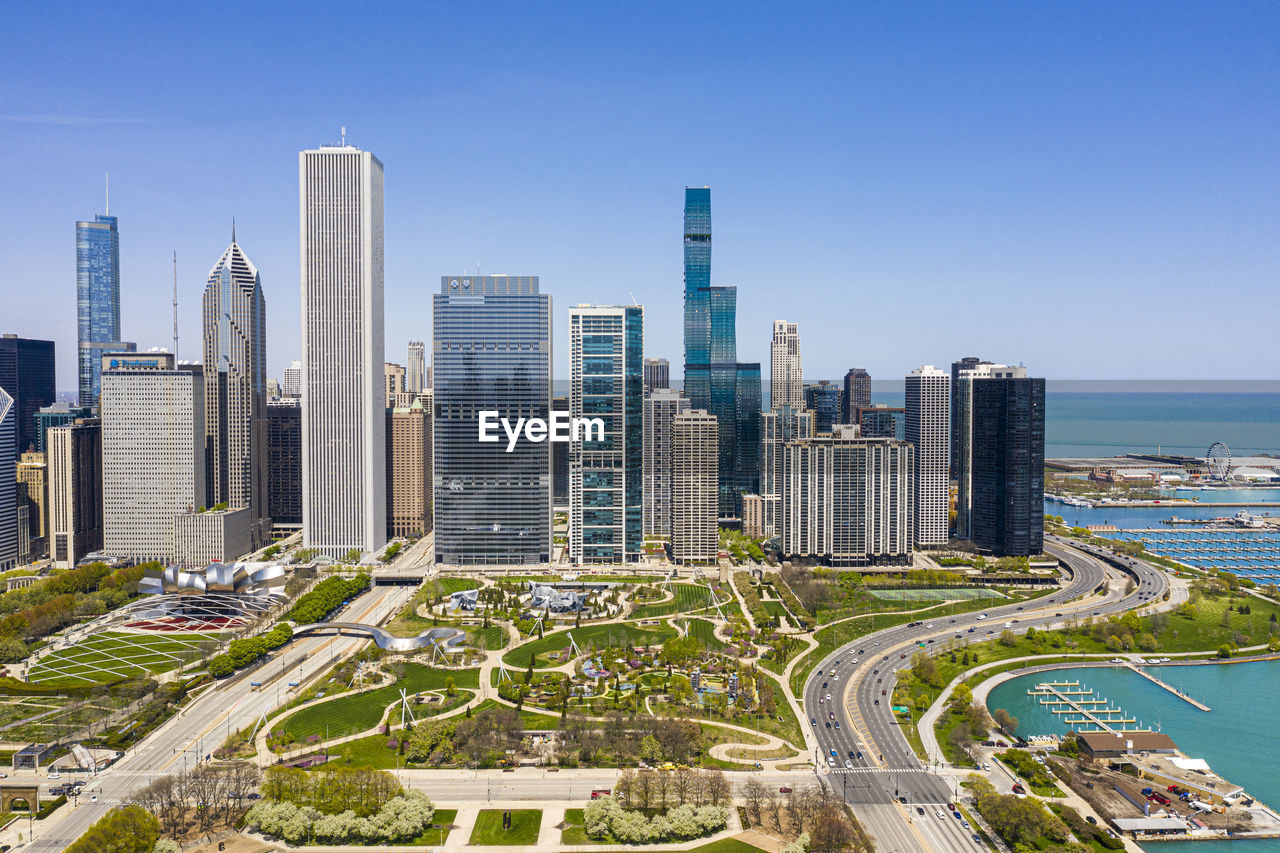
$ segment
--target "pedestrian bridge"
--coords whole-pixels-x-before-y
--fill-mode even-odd
[[[465,632],[456,628],[441,627],[433,628],[415,637],[398,637],[377,626],[345,622],[324,622],[298,626],[293,629],[293,636],[297,637],[305,634],[336,633],[340,635],[362,635],[373,639],[378,647],[389,651],[408,652],[430,648],[434,646],[445,652],[461,651],[465,640]]]

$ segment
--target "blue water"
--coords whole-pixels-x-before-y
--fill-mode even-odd
[[[1241,786],[1250,794],[1273,808],[1280,806],[1280,740],[1272,735],[1280,726],[1280,704],[1275,701],[1276,689],[1280,684],[1280,660],[1237,664],[1155,668],[1153,673],[1213,708],[1211,712],[1202,712],[1132,672],[1110,668],[1083,668],[1022,676],[993,688],[987,702],[990,711],[1003,707],[1019,719],[1019,734],[1062,734],[1067,729],[1033,697],[1026,696],[1026,691],[1044,680],[1077,680],[1152,728],[1159,724],[1186,755],[1205,759],[1216,772]],[[1221,846],[1204,846],[1206,842],[1164,842],[1147,845],[1155,853],[1212,853],[1213,849],[1238,853],[1280,853],[1280,839],[1220,842]]]
[[[1044,510],[1046,514],[1061,516],[1069,526],[1081,526],[1109,524],[1125,529],[1151,529],[1165,527],[1161,522],[1169,518],[1194,519],[1211,519],[1233,516],[1240,508],[1178,505],[1146,507],[1097,506],[1093,508],[1072,506],[1046,501]],[[1280,515],[1280,507],[1253,511],[1259,515]]]

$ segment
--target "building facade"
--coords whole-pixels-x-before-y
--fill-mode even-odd
[[[786,558],[817,562],[834,566],[910,565],[912,557],[913,531],[912,485],[914,448],[909,443],[888,439],[861,439],[854,426],[837,426],[833,433],[786,444],[782,498],[781,549]]]
[[[22,454],[17,464],[16,473],[18,493],[17,500],[20,507],[25,506],[27,510],[27,535],[30,546],[27,559],[43,557],[47,551],[49,533],[48,528],[47,480],[48,471],[45,453],[28,452]]]
[[[815,434],[813,412],[788,406],[780,406],[761,414],[761,483],[760,492],[762,517],[760,538],[770,539],[779,535],[785,445],[789,442],[812,438]]]
[[[869,374],[864,368],[852,368],[846,374],[843,381],[842,408],[840,415],[840,422],[846,424],[852,424],[857,422],[857,412],[861,409],[871,407],[871,379]]]
[[[552,499],[554,507],[568,509],[570,497],[569,486],[570,444],[565,442],[557,442],[552,444],[551,452],[552,462]],[[555,396],[552,401],[552,411],[568,413],[570,409],[569,396]]]
[[[973,370],[982,365],[992,364],[978,357],[970,356],[952,362],[950,370],[951,380],[951,426],[950,430],[951,440],[951,479],[956,479],[958,475],[958,463],[961,453],[960,443],[962,434],[960,421],[961,415],[960,402],[962,398],[960,385],[961,381],[961,371]]]
[[[673,464],[673,424],[675,416],[690,409],[689,401],[678,392],[668,388],[660,388],[646,395],[643,405],[643,483],[644,535],[667,539],[671,536],[672,486]]]
[[[383,165],[370,153],[345,144],[304,151],[299,154],[302,310],[303,545],[337,559],[353,551],[366,555],[379,552],[386,543],[384,328],[383,221]]]
[[[743,496],[742,528],[745,535],[754,539],[766,538],[763,525],[764,519],[764,501],[761,495],[748,494]]]
[[[281,389],[281,397],[297,399],[301,397],[302,379],[301,361],[292,361],[284,371]]]
[[[120,340],[120,275],[118,221],[116,217],[98,214],[93,221],[79,221],[76,225],[77,307],[79,405],[97,407],[100,393],[101,356],[106,353],[135,351],[136,345]]]
[[[217,510],[181,512],[173,515],[173,562],[189,567],[203,568],[214,562],[230,563],[254,550],[253,531],[256,521],[253,511],[247,507]]]
[[[17,417],[16,401],[4,388],[0,386],[0,571],[6,571],[19,565],[20,540],[18,502],[19,497],[16,475]]]
[[[232,241],[210,271],[203,297],[204,415],[206,440],[207,492],[203,503],[210,507],[221,504],[249,510],[251,550],[261,547],[270,538],[271,520],[268,512],[266,452],[266,310],[259,273],[235,240],[234,232]]]
[[[51,428],[47,434],[48,495],[50,542],[50,556],[56,568],[74,568],[85,555],[101,550],[103,546],[103,476],[100,420],[85,418],[72,423]]]
[[[913,490],[915,543],[918,547],[932,547],[946,544],[949,536],[950,487],[949,464],[950,442],[950,376],[928,364],[908,373],[905,382],[905,438],[915,449]]]
[[[1043,552],[1043,503],[1045,379],[1023,376],[981,378],[972,383],[972,540],[978,548],[998,556],[1034,556]]]
[[[860,436],[868,438],[895,438],[904,441],[906,436],[905,419],[905,409],[901,407],[891,407],[882,403],[868,408],[858,408],[854,422],[860,427]]]
[[[56,402],[37,411],[34,417],[35,427],[34,431],[36,452],[43,453],[48,452],[47,439],[47,431],[52,428],[74,422],[79,419],[91,417],[93,413],[90,407],[72,406],[64,402]]]
[[[958,455],[952,462],[957,490],[954,533],[958,538],[967,539],[972,538],[974,425],[973,420],[972,395],[975,382],[994,377],[1004,377],[1017,378],[1026,376],[1025,368],[981,362],[974,367],[961,369],[952,387],[956,397],[952,402],[954,421],[959,432],[958,437],[953,436],[953,444]]]
[[[103,537],[106,554],[139,562],[175,559],[173,516],[205,506],[206,493],[206,441],[204,419],[203,373],[200,365],[176,365],[171,353],[150,353],[126,357],[103,356],[101,410],[103,490]]]
[[[431,530],[432,518],[431,500],[432,490],[432,420],[429,407],[416,398],[408,407],[388,409],[387,448],[387,521],[389,537],[413,537],[425,535]]]
[[[670,369],[669,360],[662,358],[644,358],[644,390],[646,394],[659,389],[668,389],[670,385]]]
[[[643,308],[639,306],[603,306],[579,305],[569,310],[570,360],[570,414],[572,418],[599,418],[604,424],[604,436],[588,440],[584,437],[570,443],[569,482],[569,557],[572,563],[613,563],[638,562],[643,550]]]
[[[268,515],[272,518],[273,529],[282,527],[300,529],[302,524],[302,410],[298,398],[286,398],[280,401],[269,403],[267,407],[267,445]]]
[[[771,373],[770,390],[771,408],[786,406],[798,409],[804,407],[803,390],[803,378],[800,347],[800,340],[797,323],[775,320],[773,324],[773,334],[771,348]]]
[[[16,411],[16,451],[19,455],[33,449],[39,450],[36,433],[35,416],[41,408],[52,405],[56,400],[55,377],[55,342],[22,338],[12,334],[5,334],[0,339],[0,385],[14,398]]]
[[[827,380],[803,386],[803,407],[813,413],[815,433],[830,433],[835,425],[840,423],[840,387]]]
[[[384,397],[387,408],[407,407],[412,400],[407,391],[406,378],[406,368],[398,364],[387,362],[384,366]]]
[[[674,562],[683,564],[715,563],[718,553],[718,532],[719,440],[716,419],[704,410],[687,410],[675,415],[672,425],[672,466],[671,554]]]
[[[425,351],[425,344],[421,341],[410,341],[408,347],[406,388],[408,392],[415,395],[420,394],[428,387]]]
[[[551,400],[552,350],[551,296],[539,292],[538,277],[496,276],[442,277],[440,292],[433,297],[434,493],[433,505],[436,561],[446,565],[524,565],[550,562],[552,551],[551,442],[518,439],[509,454],[502,427],[495,427],[497,437],[492,443],[479,441],[480,412],[493,411],[514,425],[519,418],[549,419]]]

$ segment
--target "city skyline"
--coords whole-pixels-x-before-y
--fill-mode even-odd
[[[978,350],[1005,362],[1023,359],[1048,378],[1265,378],[1279,354],[1259,311],[1234,318],[1238,333],[1208,352],[1191,354],[1110,339],[1102,323],[1050,341],[1031,319],[1042,294],[1067,293],[1158,329],[1186,324],[1186,308],[1222,287],[1244,302],[1267,299],[1276,267],[1274,197],[1257,191],[1275,176],[1262,141],[1274,136],[1274,122],[1247,93],[1275,91],[1277,78],[1262,47],[1279,28],[1274,16],[1251,10],[1169,12],[1159,28],[1125,27],[1125,38],[1087,31],[1088,11],[1053,7],[1015,10],[1004,20],[939,8],[926,27],[909,27],[906,12],[834,9],[831,28],[812,28],[812,18],[766,24],[758,11],[701,31],[692,70],[715,104],[693,116],[677,109],[665,61],[689,48],[692,32],[664,47],[655,23],[632,11],[598,10],[548,28],[514,6],[487,35],[498,58],[540,38],[537,68],[510,57],[483,69],[417,50],[409,74],[390,73],[397,49],[429,25],[444,43],[466,45],[467,15],[444,8],[418,22],[392,13],[386,23],[355,23],[355,73],[297,80],[301,42],[333,46],[338,36],[314,21],[294,22],[309,38],[277,39],[284,22],[270,16],[249,34],[196,22],[188,9],[140,31],[87,6],[82,30],[17,15],[0,76],[14,94],[0,119],[12,155],[33,165],[13,177],[2,230],[12,241],[12,277],[4,292],[25,323],[22,335],[58,342],[58,389],[74,389],[74,273],[68,235],[73,223],[105,212],[104,173],[111,172],[111,215],[120,217],[122,338],[146,347],[170,344],[171,250],[178,250],[181,357],[198,351],[198,296],[210,243],[237,216],[243,245],[262,271],[271,305],[267,375],[275,377],[301,352],[291,273],[297,262],[291,160],[299,148],[348,128],[350,139],[392,164],[387,184],[387,299],[402,309],[387,319],[388,352],[400,355],[430,324],[429,285],[418,269],[541,270],[544,288],[563,304],[643,302],[655,316],[679,315],[676,187],[695,184],[716,187],[719,223],[718,281],[741,286],[739,359],[766,362],[770,322],[783,314],[805,329],[808,375],[835,380],[853,363],[883,377]],[[230,53],[222,74],[146,75],[156,57],[125,49],[139,38],[181,52],[195,36],[202,50],[226,40]],[[856,301],[873,312],[904,313],[918,301],[937,310],[910,316],[921,332],[914,343],[872,326],[850,343],[828,306]],[[506,110],[522,127],[522,150],[490,138],[438,133],[438,121],[478,120]],[[66,71],[89,40],[112,46],[102,62],[119,84],[107,93],[88,93]],[[680,331],[654,324],[646,355],[680,360]],[[210,118],[231,103],[252,138],[231,144]],[[274,74],[297,85],[296,97],[248,85],[248,74]],[[583,35],[619,29],[634,34],[617,56]],[[567,315],[558,313],[556,364],[567,365]],[[823,51],[828,31],[849,36],[853,50]],[[799,79],[823,79],[827,84],[791,103]],[[793,311],[776,305],[784,283],[801,291]],[[755,48],[718,59],[716,47],[736,40]],[[1132,24],[1140,16],[1128,5],[1112,12]],[[720,22],[721,10],[707,8],[696,19]],[[374,74],[387,88],[365,98]],[[358,45],[386,41],[375,57]],[[242,51],[269,62],[236,62]]]

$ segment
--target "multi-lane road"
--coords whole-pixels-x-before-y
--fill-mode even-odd
[[[954,780],[930,772],[917,757],[891,707],[898,671],[911,667],[913,654],[922,647],[929,652],[949,644],[968,644],[992,639],[1004,630],[1023,632],[1029,627],[1051,627],[1075,617],[1102,616],[1131,609],[1159,600],[1169,585],[1162,571],[1140,560],[1122,559],[1124,573],[1102,559],[1103,550],[1078,546],[1050,537],[1045,548],[1074,571],[1071,581],[1061,590],[1026,602],[992,607],[980,613],[934,616],[867,635],[847,645],[823,660],[808,680],[804,692],[805,723],[814,726],[819,745],[818,764],[826,769],[826,781],[862,814],[881,849],[907,851],[984,849],[945,806],[955,799]],[[1124,592],[1130,578],[1137,582],[1131,594]]]

